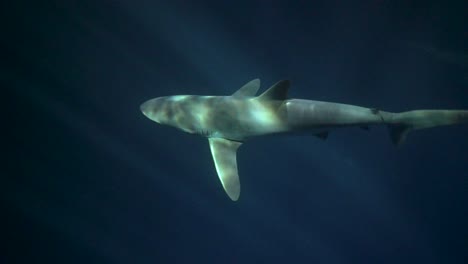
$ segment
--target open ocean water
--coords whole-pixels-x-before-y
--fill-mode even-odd
[[[412,132],[402,147],[393,147],[385,127],[377,126],[365,131],[355,128],[335,130],[325,142],[313,136],[265,137],[246,142],[238,151],[238,161],[242,192],[239,201],[233,203],[224,192],[216,174],[207,140],[149,121],[138,109],[142,102],[154,97],[177,94],[230,95],[250,79],[261,78],[263,90],[282,78],[291,80],[290,97],[353,104],[396,112],[414,109],[468,109],[468,5],[466,1],[401,1],[379,0],[346,1],[136,1],[108,0],[52,1],[13,1],[2,4],[2,65],[4,136],[2,145],[5,165],[1,176],[2,234],[1,263],[407,263],[468,263],[468,125],[444,127]]]

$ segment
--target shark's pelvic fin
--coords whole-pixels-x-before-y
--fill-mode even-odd
[[[327,130],[326,132],[316,133],[315,136],[323,140],[326,140],[328,137],[329,136],[329,132]]]
[[[257,78],[247,83],[239,89],[233,94],[231,95],[234,97],[252,97],[256,96],[256,94],[260,87],[260,79]]]
[[[237,149],[241,146],[242,143],[221,138],[209,138],[209,142],[212,155],[215,165],[217,173],[220,179],[224,189],[231,200],[236,201],[238,200],[240,193],[240,184],[238,174],[236,154]]]
[[[286,100],[288,96],[288,92],[290,85],[290,81],[288,80],[281,80],[272,86],[263,93],[262,94],[258,96],[258,100],[282,100],[280,101]]]

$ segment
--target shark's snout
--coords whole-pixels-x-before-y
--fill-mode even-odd
[[[156,98],[143,102],[140,106],[140,111],[148,118],[156,122],[161,123],[163,117],[162,114],[165,111],[162,111],[164,107],[164,98]]]
[[[140,105],[140,109],[142,113],[146,116],[148,116],[148,114],[150,111],[150,101],[146,101]]]

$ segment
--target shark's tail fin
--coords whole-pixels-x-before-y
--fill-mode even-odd
[[[468,123],[468,110],[415,110],[406,112],[398,113],[393,114],[390,122],[387,122],[391,139],[395,145],[400,145],[404,142],[407,135],[410,131],[415,130],[447,125],[451,125],[464,123]]]

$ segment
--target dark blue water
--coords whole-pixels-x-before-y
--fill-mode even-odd
[[[2,144],[7,163],[2,174],[2,218],[4,222],[2,263],[454,263],[466,263],[468,256],[468,126],[442,127],[411,133],[404,147],[394,148],[384,127],[373,127],[369,132],[356,129],[334,131],[325,142],[312,136],[270,137],[253,140],[240,147],[238,159],[242,192],[239,202],[230,201],[217,178],[206,139],[152,123],[139,112],[139,105],[149,98],[175,94],[229,95],[249,80],[262,78],[262,90],[281,79],[291,79],[290,97],[348,103],[398,112],[413,109],[468,108],[468,64],[467,5],[459,1],[426,1],[422,5],[407,1],[368,0],[362,1],[235,1],[104,1],[56,1],[10,4],[2,9],[5,21],[2,77],[8,89],[3,101],[8,107],[3,113],[6,135]]]

